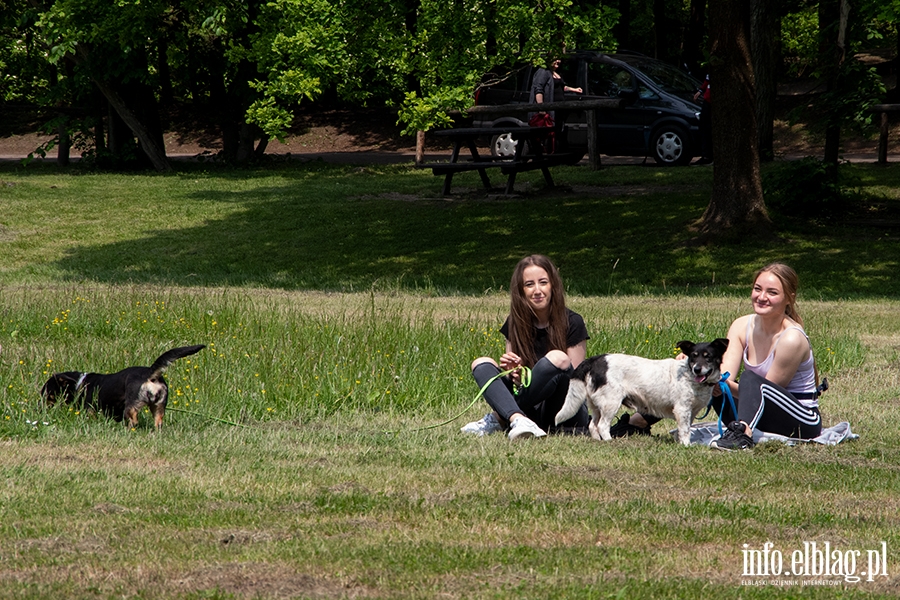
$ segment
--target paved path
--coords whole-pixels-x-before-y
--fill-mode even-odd
[[[415,152],[403,151],[391,152],[361,151],[357,152],[295,153],[290,155],[293,160],[308,161],[322,160],[327,163],[363,165],[370,164],[414,164]],[[611,157],[603,155],[601,161],[603,165],[641,165],[656,166],[652,158],[632,157]],[[870,152],[857,152],[842,155],[843,160],[853,163],[877,163],[877,149]],[[448,152],[425,153],[425,162],[448,160]],[[17,162],[25,157],[0,153],[0,162]],[[186,154],[168,154],[170,160],[193,160],[196,155]],[[790,154],[778,158],[782,160],[797,160],[808,155]],[[889,154],[887,159],[890,164],[900,163],[900,154]],[[35,158],[35,162],[52,163],[57,160],[54,154],[45,159]],[[78,161],[79,157],[72,157],[72,162]],[[586,157],[581,164],[587,164]]]

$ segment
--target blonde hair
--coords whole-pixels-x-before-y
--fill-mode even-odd
[[[754,284],[762,273],[770,273],[777,277],[782,284],[784,293],[788,300],[785,311],[787,316],[796,322],[802,327],[804,325],[803,320],[797,309],[797,293],[799,285],[799,278],[796,272],[786,264],[775,262],[767,265],[757,271],[752,279]]]

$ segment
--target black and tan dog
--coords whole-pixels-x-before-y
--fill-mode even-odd
[[[70,404],[78,399],[86,408],[98,410],[118,421],[125,420],[129,427],[136,426],[140,411],[145,407],[149,407],[157,429],[161,428],[168,397],[168,386],[162,374],[170,364],[176,360],[200,352],[206,345],[195,345],[175,348],[164,353],[149,367],[130,367],[112,374],[87,373],[74,371],[57,373],[51,376],[41,390],[42,397],[51,405],[59,398]]]

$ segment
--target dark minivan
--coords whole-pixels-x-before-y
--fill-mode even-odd
[[[641,55],[624,53],[609,55],[591,50],[564,55],[559,71],[568,86],[582,88],[584,94],[566,93],[564,100],[619,98],[624,100],[622,108],[598,110],[599,153],[613,156],[651,156],[661,165],[686,165],[700,152],[699,121],[700,108],[692,97],[701,85],[698,80],[672,65]],[[499,82],[482,88],[476,93],[475,105],[490,105],[529,102],[531,80],[536,67],[526,66],[515,70],[505,79],[494,76]],[[565,114],[565,140],[570,150],[587,150],[587,128],[585,112],[574,110]],[[492,153],[500,157],[514,152],[515,140],[496,135],[491,144]],[[514,117],[491,118],[476,116],[473,125],[484,127],[514,123],[520,125],[525,123]]]

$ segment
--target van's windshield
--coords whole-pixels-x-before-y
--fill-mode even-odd
[[[675,67],[663,62],[639,57],[630,57],[616,56],[616,58],[631,65],[639,70],[659,86],[665,92],[690,99],[701,83],[691,76]]]

